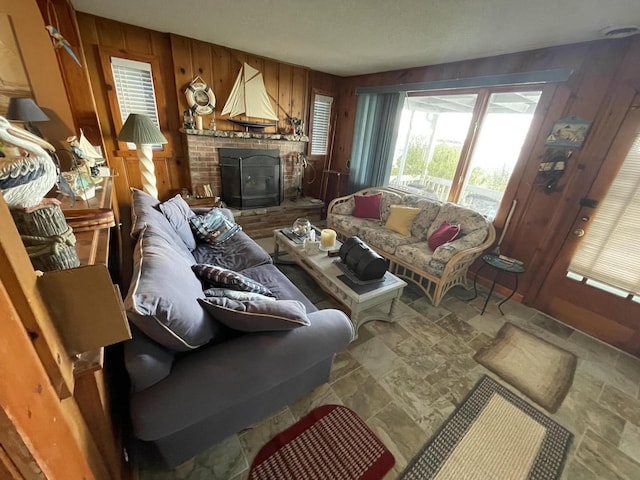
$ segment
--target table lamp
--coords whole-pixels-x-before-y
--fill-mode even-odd
[[[35,102],[32,98],[24,97],[14,97],[10,99],[6,117],[8,120],[15,121],[24,122],[25,129],[41,138],[44,138],[38,127],[31,122],[38,122],[47,121],[50,119]]]
[[[140,164],[140,170],[142,178],[142,184],[143,190],[157,199],[158,195],[152,155],[152,146],[159,144],[167,144],[168,142],[159,129],[150,118],[142,114],[131,113],[125,122],[117,138],[119,141],[135,143]]]

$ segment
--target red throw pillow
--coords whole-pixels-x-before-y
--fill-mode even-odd
[[[363,195],[354,195],[355,206],[352,214],[354,217],[366,219],[373,219],[380,220],[381,216],[381,200],[382,194],[378,192],[378,194],[362,196]]]
[[[433,251],[440,246],[457,238],[460,233],[460,224],[451,224],[445,221],[434,231],[428,239],[429,248]]]

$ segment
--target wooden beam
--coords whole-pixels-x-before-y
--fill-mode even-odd
[[[0,223],[3,227],[0,237],[0,280],[6,289],[47,373],[50,382],[60,398],[66,398],[72,395],[74,385],[72,360],[65,350],[60,337],[53,324],[36,284],[37,276],[33,268],[4,198],[0,194]]]

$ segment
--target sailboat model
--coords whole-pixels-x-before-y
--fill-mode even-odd
[[[245,63],[240,71],[227,101],[220,115],[229,114],[230,118],[242,115],[249,117],[273,121],[260,123],[229,118],[229,121],[247,128],[263,128],[277,125],[278,118],[272,106],[264,84],[263,76],[261,72]]]

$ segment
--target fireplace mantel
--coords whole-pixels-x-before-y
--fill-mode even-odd
[[[293,135],[285,134],[265,133],[243,132],[223,130],[212,130],[180,129],[181,132],[190,135],[195,135],[209,137],[240,139],[251,139],[274,140],[300,142],[309,142],[309,137],[305,135]]]

